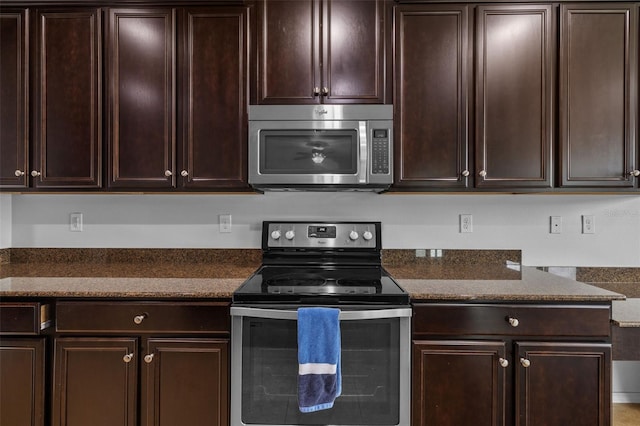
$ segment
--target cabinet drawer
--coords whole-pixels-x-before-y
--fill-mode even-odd
[[[56,305],[57,327],[58,332],[82,332],[121,333],[126,332],[149,333],[153,332],[198,334],[205,333],[229,334],[230,330],[229,303],[225,302],[87,302],[61,301]]]
[[[414,304],[413,329],[414,335],[503,335],[526,336],[569,336],[604,337],[610,335],[610,305],[477,305],[455,304]]]
[[[36,335],[51,325],[50,314],[50,305],[33,302],[9,303],[4,302],[0,304],[0,334],[9,335]]]

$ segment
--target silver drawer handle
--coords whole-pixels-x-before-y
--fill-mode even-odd
[[[509,317],[508,320],[509,324],[513,327],[518,327],[519,325],[519,320],[517,318]]]
[[[132,361],[134,354],[132,353],[130,353],[123,356],[123,361],[126,363],[128,363]]]
[[[145,363],[149,364],[150,363],[153,361],[154,355],[155,354],[146,354],[144,358]]]
[[[14,171],[14,173],[16,177],[21,177],[25,175],[25,172],[18,169]]]
[[[186,170],[182,170],[181,172],[181,176],[183,177],[187,177],[189,174],[190,173]]]
[[[133,318],[133,322],[138,325],[142,323],[147,316],[146,314],[141,314],[143,315],[138,315]]]
[[[461,173],[462,176],[464,177],[468,177],[470,174],[469,170],[463,170]]]
[[[412,312],[411,308],[392,308],[390,309],[379,309],[347,311],[341,311],[339,317],[340,321],[379,319],[391,318],[412,317]],[[291,310],[268,309],[258,308],[235,307],[231,307],[230,312],[231,316],[244,316],[258,318],[276,319],[293,320],[297,320],[297,310]]]
[[[509,361],[507,359],[503,358],[499,358],[499,362],[502,367],[505,368],[509,366]]]
[[[41,172],[37,171],[38,170],[34,170],[31,172],[31,176],[35,178],[36,177],[37,177],[41,176]]]
[[[640,170],[634,170],[628,173],[630,174],[630,175],[634,177],[639,177],[640,175]]]
[[[530,367],[531,363],[530,360],[529,360],[525,358],[520,358],[520,362],[522,366],[526,368]]]

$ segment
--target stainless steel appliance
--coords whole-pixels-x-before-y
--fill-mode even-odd
[[[365,190],[381,192],[389,188],[393,181],[393,105],[298,105],[294,106],[272,105],[251,105],[249,109],[249,134],[248,138],[249,182],[254,188],[262,190]]]
[[[262,234],[263,264],[234,294],[231,310],[232,324],[231,425],[313,425],[410,426],[410,326],[411,312],[409,296],[388,274],[381,265],[381,226],[379,222],[324,223],[320,222],[264,222]],[[340,309],[342,372],[342,392],[331,409],[310,413],[300,413],[297,402],[297,309],[303,306],[336,307]]]

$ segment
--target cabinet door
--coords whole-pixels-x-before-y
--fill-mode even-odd
[[[56,338],[55,343],[55,352],[53,386],[54,391],[52,421],[53,426],[137,426],[137,367],[138,363],[137,340],[132,338]]]
[[[261,0],[256,6],[256,52],[257,76],[251,81],[257,104],[295,104],[316,103],[320,102],[320,87],[321,83],[320,70],[320,0]]]
[[[194,9],[185,11],[183,27],[185,44],[182,69],[185,75],[183,100],[184,118],[183,126],[181,182],[185,188],[247,188],[246,167],[246,135],[247,39],[247,14],[245,8]]]
[[[396,9],[396,71],[395,78],[396,110],[395,187],[410,188],[438,187],[443,188],[467,187],[468,183],[468,119],[467,106],[468,80],[467,59],[468,29],[467,6],[447,6],[423,5],[419,6],[401,6]]]
[[[116,188],[170,188],[175,186],[174,162],[175,142],[174,70],[175,34],[175,13],[173,9],[150,9],[110,9],[108,34],[109,108],[109,186]]]
[[[0,63],[0,188],[24,188],[28,186],[28,136],[29,111],[28,106],[28,84],[27,80],[28,72],[28,11],[21,9],[11,9],[3,7],[0,13],[0,49],[2,56]]]
[[[516,426],[527,426],[542,425],[549,426],[586,425],[609,426],[611,418],[610,408],[611,402],[611,344],[555,343],[523,342],[516,344]]]
[[[36,68],[34,122],[34,158],[32,175],[34,186],[40,188],[99,188],[102,182],[102,158],[101,39],[101,17],[98,9],[76,10],[39,11],[35,18]]]
[[[552,96],[554,40],[552,5],[501,5],[497,6],[481,6],[477,7],[476,38],[476,186],[491,188],[527,187],[546,188],[552,185],[551,161],[552,131]]]
[[[636,147],[637,93],[637,5],[630,3],[608,4],[587,3],[561,5],[560,48],[560,129],[562,166],[561,173],[561,185],[565,187],[633,187],[639,185],[632,172],[638,168]]]
[[[323,39],[322,64],[322,83],[321,94],[323,103],[383,103],[385,87],[385,40],[392,36],[385,33],[385,0],[354,1],[350,0],[325,0],[323,6],[322,35]]]
[[[2,339],[0,341],[0,424],[16,426],[44,426],[44,387],[45,343],[43,338],[33,339]]]
[[[506,350],[504,342],[470,341],[414,341],[413,347],[412,422],[413,426],[455,426],[466,425],[489,426],[504,426],[505,384]]]
[[[149,339],[144,351],[145,355],[142,373],[143,382],[142,393],[142,426],[203,426],[228,425],[229,384],[228,373],[229,366],[228,347],[228,340],[214,339]]]

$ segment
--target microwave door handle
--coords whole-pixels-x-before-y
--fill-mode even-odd
[[[342,311],[340,313],[339,320],[344,321],[378,319],[408,317],[412,317],[412,309],[408,308],[398,308],[386,309]],[[236,307],[231,306],[230,311],[231,316],[243,316],[259,318],[291,320],[297,320],[297,310],[268,309],[258,308]]]

